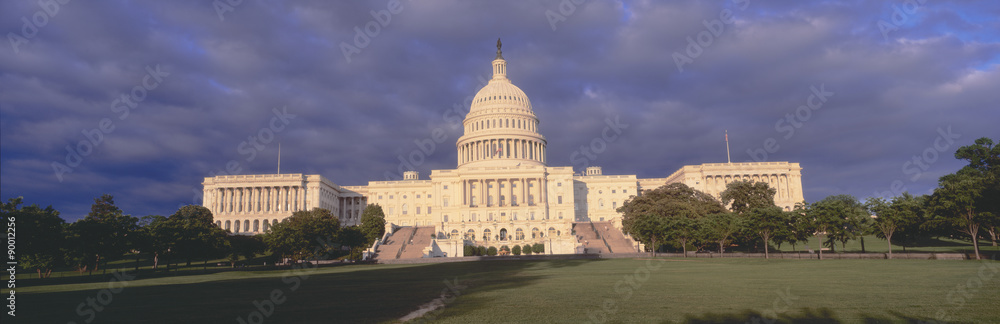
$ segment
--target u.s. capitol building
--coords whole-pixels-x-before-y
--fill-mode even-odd
[[[546,253],[562,254],[592,252],[634,252],[636,248],[620,231],[621,215],[614,210],[631,196],[671,183],[682,183],[717,197],[727,183],[738,180],[762,181],[776,189],[775,202],[787,210],[803,200],[799,163],[780,162],[712,163],[685,166],[665,178],[640,179],[633,175],[603,175],[600,167],[589,167],[578,174],[569,166],[548,166],[546,157],[547,143],[528,96],[507,78],[507,66],[499,47],[492,63],[493,78],[477,93],[463,122],[464,134],[457,141],[457,169],[432,170],[428,178],[421,179],[416,171],[405,172],[400,181],[370,181],[366,186],[341,186],[319,175],[288,174],[226,175],[205,178],[203,204],[212,211],[217,225],[234,233],[247,234],[263,233],[274,223],[290,216],[294,211],[325,208],[337,215],[344,226],[357,225],[366,204],[380,204],[396,238],[383,243],[415,244],[380,257],[463,256],[463,245],[508,246],[541,243],[546,244]],[[601,242],[591,242],[587,235],[596,232]]]

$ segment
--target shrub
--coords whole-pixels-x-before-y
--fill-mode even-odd
[[[492,256],[498,255],[497,254],[498,251],[496,247],[490,246],[487,251],[487,255]]]
[[[525,244],[522,249],[522,252],[527,255],[533,254],[532,253],[532,246],[528,244]]]
[[[487,251],[486,247],[482,246],[478,246],[476,251],[476,255],[478,256],[482,256],[487,255]]]
[[[545,252],[545,248],[543,244],[539,243],[537,243],[532,246],[533,253],[540,254]]]
[[[511,251],[512,254],[515,255],[521,255],[521,246],[515,244]]]
[[[466,245],[464,247],[464,255],[467,256],[472,256],[476,255],[476,246]]]

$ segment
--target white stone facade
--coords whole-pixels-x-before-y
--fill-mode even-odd
[[[581,246],[573,232],[573,222],[610,221],[620,228],[622,216],[614,210],[633,196],[669,183],[681,182],[717,197],[728,182],[741,179],[767,182],[777,189],[776,202],[784,208],[802,200],[801,169],[797,163],[780,162],[704,164],[684,167],[666,178],[639,179],[634,175],[604,175],[599,167],[591,167],[577,175],[571,167],[547,167],[545,138],[538,132],[540,123],[526,94],[508,80],[506,63],[499,50],[493,63],[493,78],[475,96],[464,122],[464,135],[457,140],[458,168],[449,170],[432,170],[428,179],[420,179],[418,172],[406,172],[402,181],[371,181],[365,186],[339,186],[319,175],[281,174],[222,176],[204,178],[205,206],[212,211],[218,225],[234,232],[247,234],[262,233],[268,226],[289,216],[295,211],[319,207],[331,210],[345,226],[356,225],[366,204],[379,204],[385,213],[387,222],[399,226],[434,226],[435,239],[428,251],[448,251],[447,256],[461,256],[462,245],[507,246],[541,243],[545,244],[547,253],[568,254],[581,252]]]

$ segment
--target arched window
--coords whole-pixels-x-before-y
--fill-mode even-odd
[[[448,237],[450,239],[454,239],[458,238],[459,234],[458,230],[456,229],[451,231]]]
[[[484,229],[483,234],[483,240],[488,242],[491,235],[491,230],[489,229]]]
[[[270,224],[269,225],[269,220],[265,219],[263,222],[263,228],[265,232],[269,230]]]
[[[220,227],[221,229],[222,225],[221,221],[216,221],[216,226]]]
[[[260,226],[260,221],[258,220],[254,220],[253,225],[253,232],[259,232]]]
[[[235,223],[234,231],[232,232],[236,233],[239,233],[240,231],[241,225],[239,220],[237,220],[233,223]]]
[[[473,240],[475,239],[475,232],[473,229],[469,229],[466,234],[464,239]]]
[[[557,236],[556,229],[554,227],[550,227],[548,231],[548,236],[550,237]]]
[[[517,228],[515,232],[515,239],[518,240],[523,240],[524,238],[524,232],[521,228]]]
[[[503,241],[508,239],[508,233],[506,229],[504,228],[505,229],[501,229],[499,233],[499,240],[501,240]]]
[[[278,220],[277,219],[273,219],[272,221],[272,225],[277,224],[278,222]]]
[[[558,219],[563,219],[563,212],[559,212],[558,215]]]
[[[402,206],[402,212],[400,212],[404,215],[408,214],[407,213],[407,206],[408,208],[407,204],[404,203]]]
[[[540,230],[537,227],[532,229],[532,238],[538,238],[540,234]]]
[[[599,207],[602,208],[604,207],[604,203],[603,199],[599,199]]]
[[[230,230],[231,228],[231,221],[227,220],[225,223],[225,225],[224,229],[226,230]]]
[[[248,220],[244,220],[244,231],[249,231],[250,229],[250,221]]]

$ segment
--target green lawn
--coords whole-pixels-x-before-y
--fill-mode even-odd
[[[94,314],[94,323],[196,323],[237,322],[255,310],[253,302],[264,300],[274,291],[281,292],[280,302],[265,323],[392,322],[438,297],[457,281],[457,298],[446,297],[444,309],[428,313],[426,317],[443,323],[528,323],[604,321],[612,323],[652,323],[669,322],[708,323],[721,322],[744,323],[756,316],[776,316],[780,322],[811,322],[848,323],[884,320],[899,322],[934,319],[938,313],[947,314],[953,322],[996,323],[1000,315],[1000,261],[889,260],[773,260],[751,259],[617,259],[611,260],[494,261],[409,265],[353,265],[302,271],[250,271],[135,279],[118,294],[100,293],[108,282],[51,285],[18,288],[18,319],[26,323],[83,322],[90,316],[79,316],[77,306],[88,298],[113,297],[101,312],[86,313],[91,307],[82,308],[82,314]]]
[[[906,252],[930,252],[934,253],[951,252],[960,252],[973,253],[973,248],[971,242],[967,241],[944,238],[935,238],[922,241],[916,247],[910,246],[906,246]],[[864,236],[865,251],[871,253],[887,253],[889,248],[887,241],[880,239],[873,235]],[[847,241],[846,248],[839,242],[836,245],[836,252],[862,252],[861,239]],[[819,248],[819,238],[813,237],[804,244],[799,242],[794,249],[796,251],[804,251],[810,249],[815,250]],[[989,240],[980,240],[980,253],[989,252],[1000,252],[1000,247],[994,247]],[[903,248],[894,240],[892,253],[904,253]],[[793,247],[785,242],[779,250],[789,252],[793,251]]]

